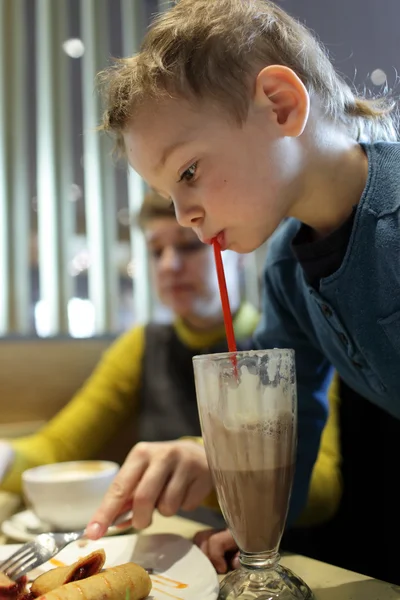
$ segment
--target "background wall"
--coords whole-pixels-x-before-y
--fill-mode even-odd
[[[0,280],[0,335],[38,333],[45,336],[61,333],[83,336],[126,329],[135,321],[148,319],[157,307],[149,293],[145,249],[140,233],[129,226],[129,216],[139,208],[143,192],[142,183],[129,174],[124,166],[113,166],[108,155],[110,149],[105,142],[97,147],[90,130],[100,117],[100,107],[94,100],[93,72],[109,63],[110,58],[133,52],[154,14],[168,7],[168,1],[146,0],[0,0],[1,53],[0,66]],[[397,66],[400,60],[400,0],[278,0],[279,4],[314,30],[327,47],[337,69],[360,90],[378,93],[397,86]],[[265,253],[264,247],[247,259],[243,292],[256,303],[258,296],[257,278]],[[47,132],[48,121],[54,129]],[[100,240],[96,238],[96,230],[101,232]]]

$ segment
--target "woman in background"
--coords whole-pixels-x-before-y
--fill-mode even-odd
[[[200,436],[200,430],[194,385],[192,356],[199,353],[226,350],[225,335],[212,249],[201,243],[193,232],[182,228],[176,222],[173,210],[155,192],[150,192],[145,199],[138,219],[146,238],[150,259],[152,281],[158,297],[162,304],[169,308],[174,317],[173,324],[159,324],[137,325],[113,343],[85,384],[62,410],[36,434],[11,441],[0,441],[0,489],[19,493],[21,489],[21,474],[25,469],[47,463],[96,458],[115,436],[125,436],[124,453],[119,457],[122,461],[135,442],[165,442],[185,436]],[[249,339],[258,321],[258,312],[249,303],[240,303],[240,281],[239,256],[232,252],[225,255],[225,266],[234,319],[235,332],[238,340]],[[197,444],[186,440],[189,449],[200,451]]]

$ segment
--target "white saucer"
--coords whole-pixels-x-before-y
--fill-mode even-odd
[[[41,522],[35,514],[30,510],[25,510],[15,514],[1,524],[1,530],[4,535],[13,540],[20,542],[27,542],[33,540],[38,534],[51,531],[51,528],[46,524]],[[127,525],[126,527],[110,527],[106,535],[111,536],[118,535],[132,531],[131,525]]]

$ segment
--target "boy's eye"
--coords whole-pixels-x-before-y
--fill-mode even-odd
[[[180,182],[184,180],[190,182],[194,177],[196,173],[197,167],[197,162],[195,162],[187,169],[183,172],[179,180],[179,182]]]

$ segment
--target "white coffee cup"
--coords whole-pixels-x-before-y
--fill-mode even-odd
[[[26,470],[22,475],[23,490],[27,502],[40,520],[49,525],[55,530],[68,531],[84,529],[95,511],[99,506],[107,490],[119,469],[119,464],[108,461],[92,460],[94,461],[78,461],[50,464]]]

